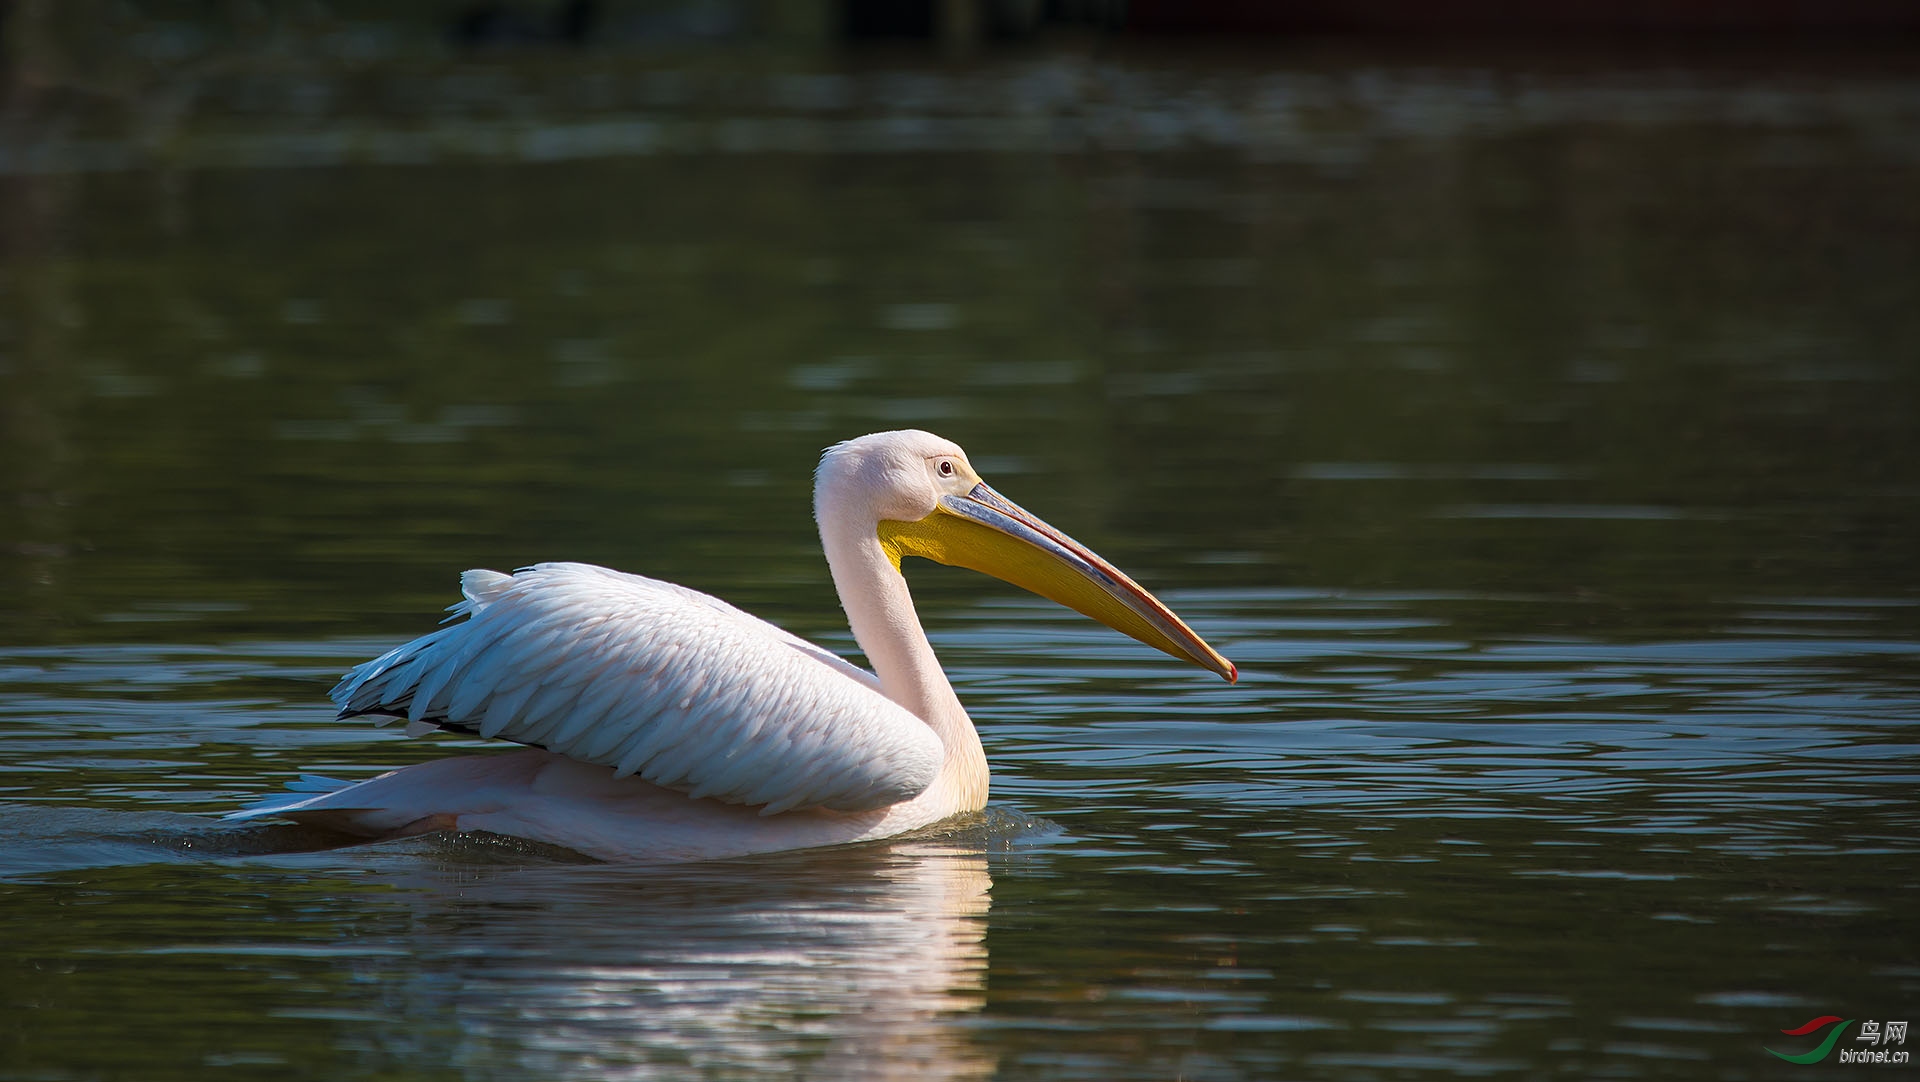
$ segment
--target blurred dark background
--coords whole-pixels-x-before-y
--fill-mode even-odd
[[[806,508],[811,461],[827,443],[878,427],[926,426],[968,444],[1003,489],[1155,581],[1196,586],[1520,590],[1596,600],[1576,618],[1624,628],[1711,622],[1719,600],[1761,594],[1911,597],[1920,514],[1915,363],[1920,354],[1920,101],[1912,4],[1452,4],[685,2],[12,3],[0,6],[5,46],[0,198],[0,626],[13,638],[234,634],[403,626],[444,601],[457,568],[572,556],[682,579],[778,616],[834,624]],[[926,597],[965,587],[929,574]]]

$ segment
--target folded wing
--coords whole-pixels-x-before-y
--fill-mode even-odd
[[[342,716],[383,715],[531,744],[696,796],[761,807],[764,815],[813,806],[845,811],[868,810],[910,799],[933,782],[943,760],[941,742],[922,720],[882,695],[869,673],[712,597],[671,584],[584,564],[553,563],[515,572],[469,571],[461,578],[466,600],[452,607],[457,621],[351,670],[331,692]]]

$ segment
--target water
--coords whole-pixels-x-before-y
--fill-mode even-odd
[[[349,60],[197,70],[185,99],[43,96],[8,139],[0,348],[0,915],[0,1079],[911,1077],[953,1078],[1824,1077],[1766,1054],[1815,1045],[1780,1032],[1818,1016],[1904,1020],[1920,1002],[1915,913],[1920,631],[1916,258],[1920,84],[1870,63],[1558,62],[1528,58],[1044,52],[945,67],[918,58],[515,54],[428,64],[368,30]],[[464,568],[581,558],[688,582],[850,653],[807,516],[809,468],[827,442],[904,423],[956,437],[996,486],[1134,572],[1242,667],[1232,687],[1044,603],[948,568],[909,569],[935,644],[980,727],[996,772],[988,814],[892,844],[670,870],[607,866],[507,839],[433,837],[362,847],[289,826],[228,826],[215,818],[305,770],[356,778],[469,745],[332,720],[323,696],[343,668],[429,626]],[[148,47],[219,50],[173,31]]]

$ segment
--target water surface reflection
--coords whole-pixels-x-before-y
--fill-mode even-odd
[[[725,865],[662,869],[583,864],[509,840],[476,835],[306,855],[214,856],[264,840],[207,833],[190,864],[102,865],[97,875],[42,871],[0,888],[17,917],[40,921],[49,905],[80,923],[5,952],[33,970],[54,962],[64,978],[35,978],[36,1026],[21,1037],[22,1064],[55,1060],[110,1068],[121,1051],[83,1052],[96,1014],[87,997],[148,981],[167,992],[141,1013],[154,1077],[192,1077],[192,1064],[368,1067],[401,1064],[425,1077],[522,1078],[806,1077],[975,1079],[992,1074],[995,1055],[957,1021],[983,1007],[991,881],[981,845],[991,826],[947,837]],[[88,822],[96,838],[120,836],[124,863],[140,845],[178,850],[192,823],[125,815]],[[185,1023],[225,1015],[249,1017],[249,1030],[308,1034],[290,1047]]]
[[[771,1076],[790,1071],[802,1077],[973,1079],[991,1075],[995,1059],[956,1019],[983,1006],[991,880],[982,852],[938,843],[907,842],[872,850],[666,872],[604,866],[478,867],[468,862],[383,862],[372,882],[402,892],[392,899],[404,921],[394,940],[409,957],[384,971],[377,961],[364,975],[380,984],[382,1001],[411,1017],[450,1018],[460,1035],[442,1054],[472,1077],[651,1078],[682,1067],[699,1076]]]

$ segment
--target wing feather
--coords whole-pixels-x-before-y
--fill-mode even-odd
[[[656,750],[652,732],[643,728],[631,732],[625,741],[608,755],[614,762],[616,777],[633,776],[652,757]]]
[[[529,677],[509,684],[488,697],[477,699],[473,711],[461,713],[458,700],[446,707],[450,716],[479,717],[481,722],[478,728],[480,735],[489,738],[497,737],[520,713],[541,686],[537,680]]]
[[[538,746],[698,796],[761,807],[764,815],[806,806],[861,811],[907,800],[933,782],[943,758],[940,742],[924,722],[880,693],[873,678],[840,658],[706,595],[667,583],[584,564],[542,564],[509,575],[473,570],[461,576],[465,599],[452,607],[451,623],[351,670],[332,691],[343,715],[386,714],[420,725],[441,724]]]
[[[596,742],[589,737],[610,728],[603,723],[617,708],[621,698],[619,681],[604,680],[597,683],[589,682],[567,686],[567,691],[574,693],[574,704],[570,711],[562,716],[551,738],[554,743],[576,748],[581,755],[589,754]]]

